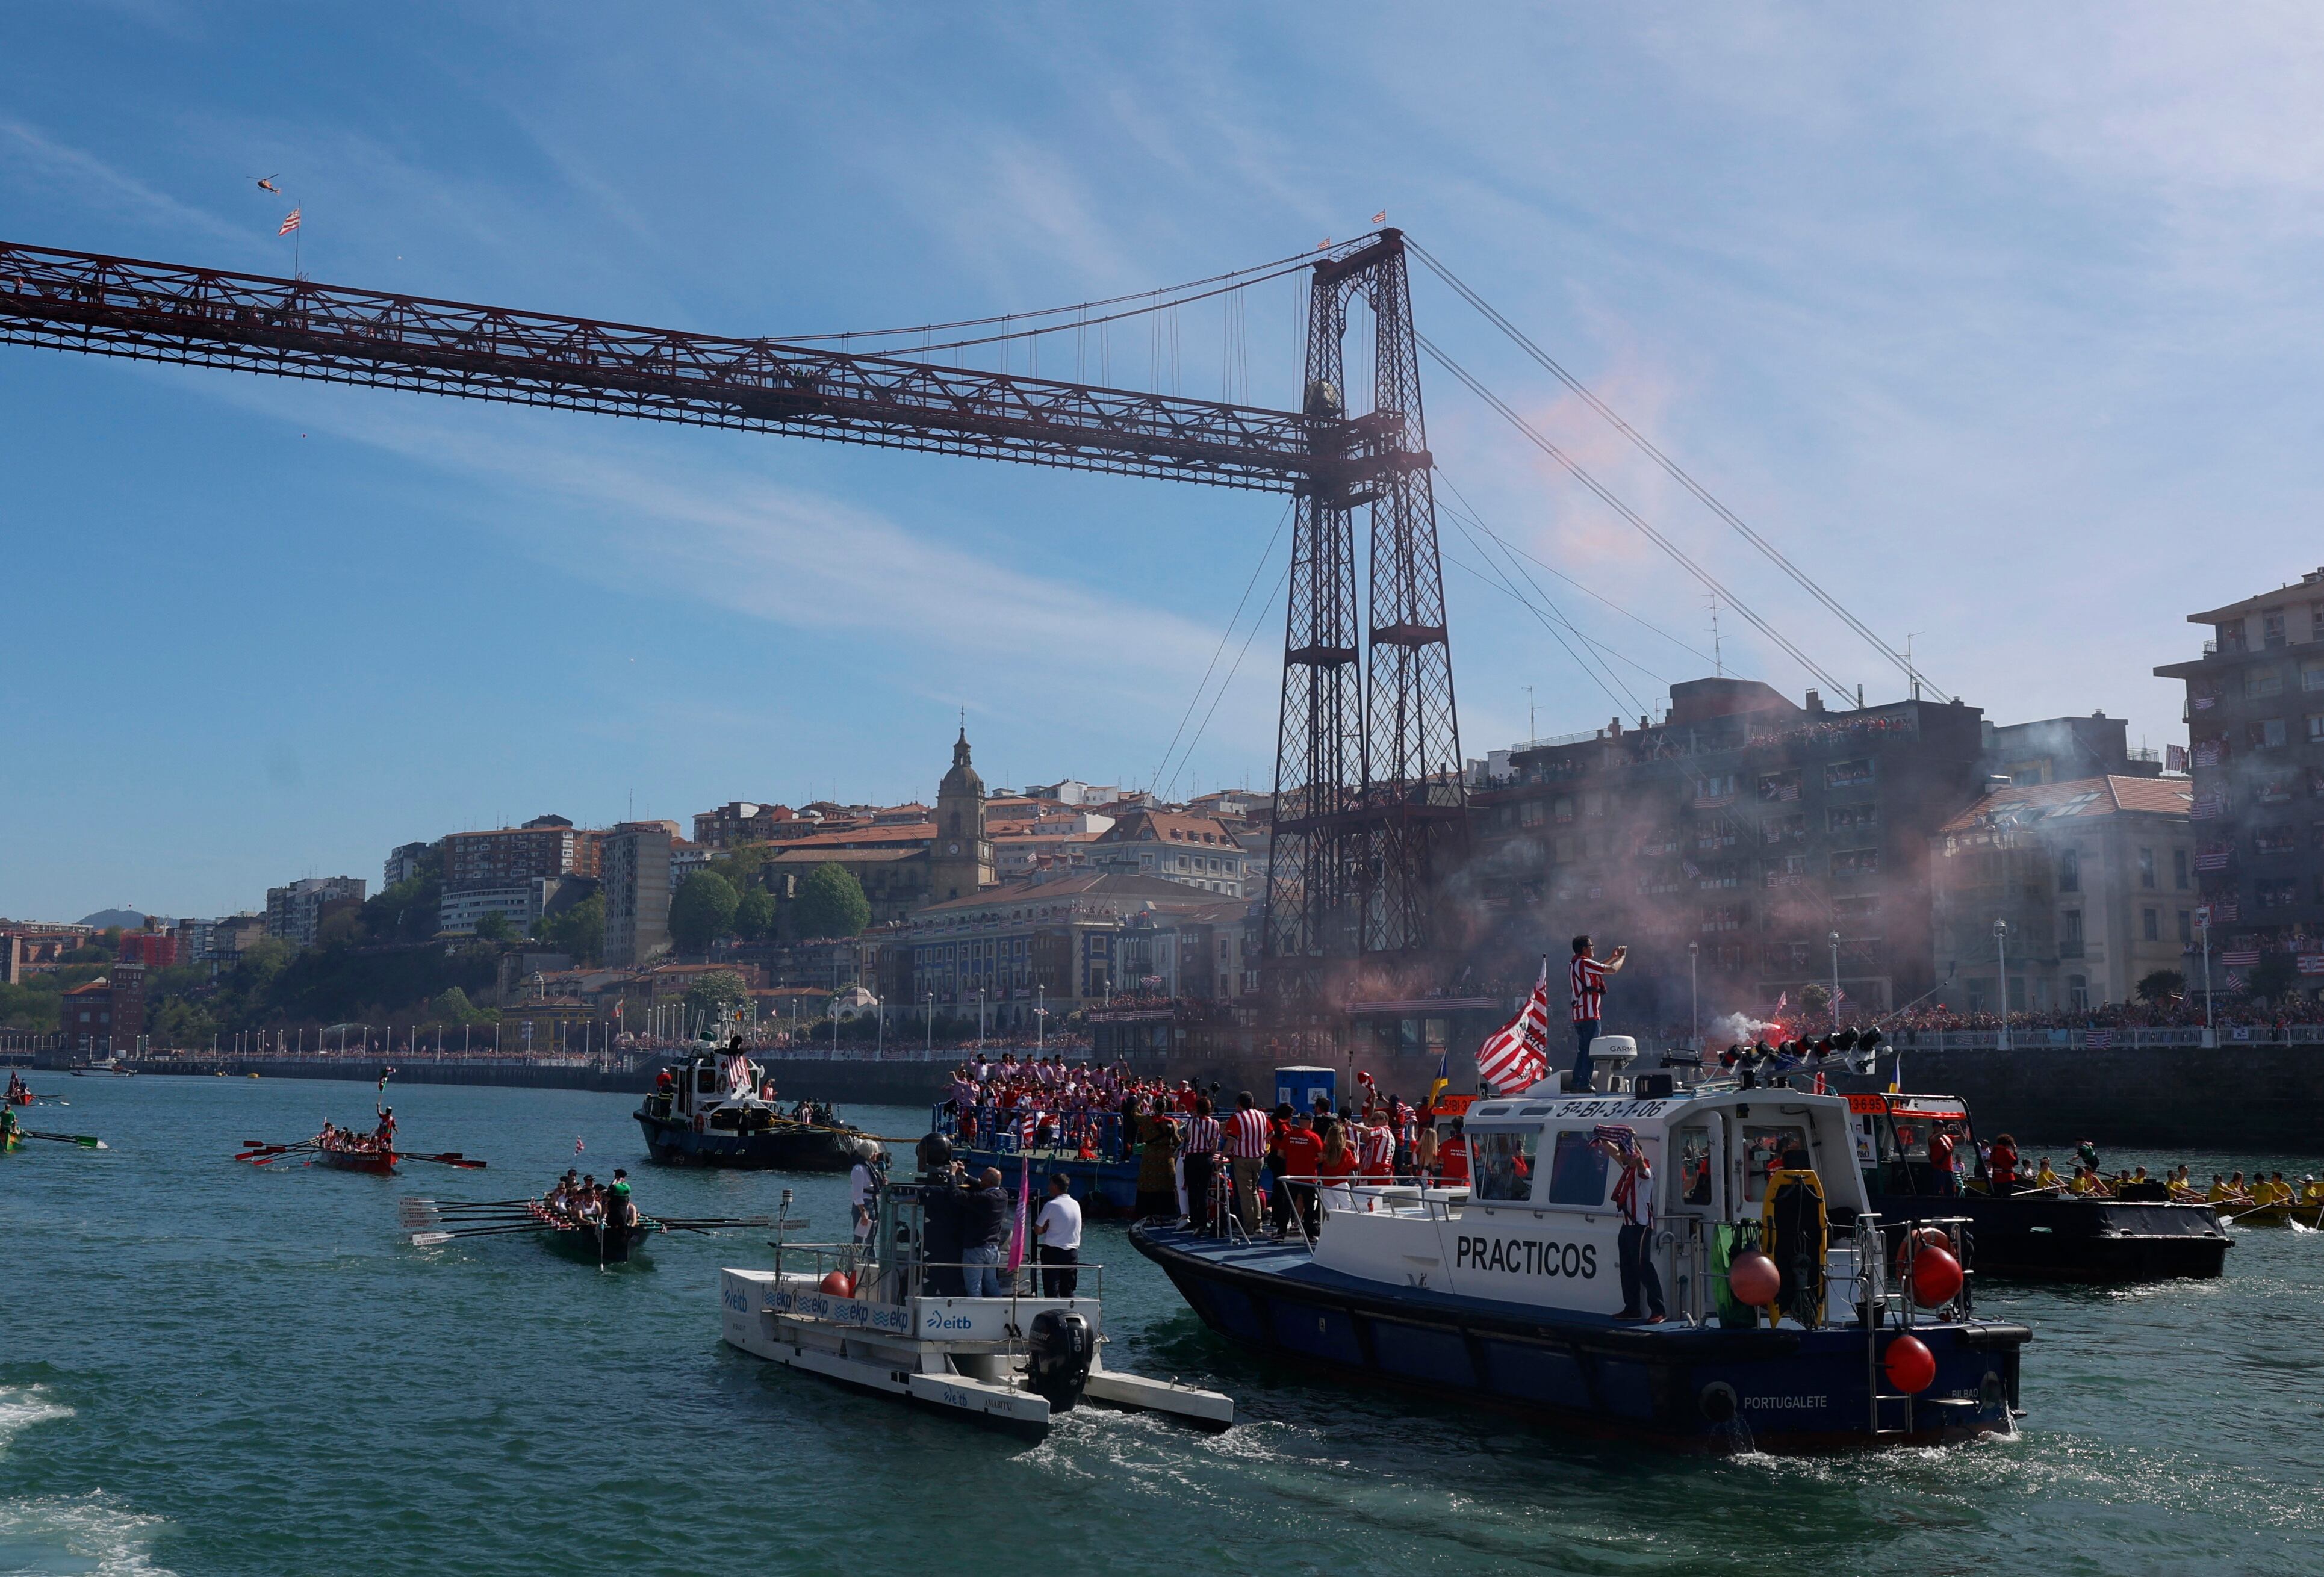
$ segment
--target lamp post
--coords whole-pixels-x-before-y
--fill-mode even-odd
[[[1702,1047],[1700,1029],[1699,989],[1699,943],[1691,940],[1688,945],[1690,967],[1691,1005],[1692,1049],[1700,1053]]]
[[[1997,1048],[2005,1051],[2012,1049],[2008,1021],[2009,1001],[2006,952],[2006,921],[1997,918],[1994,925],[1999,973],[1998,991],[1998,1003],[2000,1020]]]
[[[981,1049],[983,1046],[986,1038],[986,1007],[988,997],[988,988],[980,985],[978,989],[979,1005],[979,1020],[978,1045]]]
[[[1829,934],[1832,976],[1831,996],[1827,1006],[1831,1017],[1831,1031],[1836,1034],[1839,1029],[1840,996],[1840,933],[1835,929]]]
[[[2211,908],[2209,904],[2198,906],[2195,911],[2195,922],[2201,938],[2206,1018],[2204,1043],[2208,1046],[2216,1045],[2216,1029],[2213,1014],[2209,936]]]
[[[1037,1023],[1037,1055],[1045,1047],[1045,1023],[1047,1013],[1045,1003],[1045,985],[1037,986],[1037,1007],[1035,1012]]]

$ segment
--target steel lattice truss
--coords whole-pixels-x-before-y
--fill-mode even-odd
[[[1297,502],[1278,741],[1277,814],[1270,853],[1267,956],[1285,995],[1313,1001],[1344,985],[1329,978],[1329,961],[1383,954],[1425,959],[1441,941],[1432,923],[1437,881],[1465,840],[1465,808],[1445,614],[1403,238],[1393,229],[1350,245],[1315,266],[1311,282],[1305,391],[1317,443],[1343,443],[1371,458],[1356,466],[1324,453]],[[1346,418],[1344,347],[1350,303],[1361,295],[1374,321],[1371,413]],[[1355,511],[1370,511],[1369,601],[1360,649],[1354,542]]]
[[[0,243],[0,342],[653,419],[1280,492],[1293,491],[1311,468],[1308,422],[1293,413],[791,346],[777,341],[689,333]]]
[[[1304,410],[1287,412],[745,338],[687,333],[0,242],[0,342],[1071,468],[1158,477],[1296,494],[1267,925],[1268,965],[1278,989],[1315,1001],[1327,962],[1384,954],[1424,958],[1438,940],[1431,920],[1436,881],[1465,831],[1460,748],[1402,233],[1388,229],[1319,258],[1312,276]],[[1373,412],[1350,418],[1342,402],[1348,307],[1360,294],[1374,320]],[[1360,629],[1354,512],[1370,509],[1370,595]]]

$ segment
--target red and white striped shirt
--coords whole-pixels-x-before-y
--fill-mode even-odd
[[[1388,1177],[1391,1173],[1396,1140],[1393,1131],[1383,1123],[1359,1128],[1360,1166],[1367,1177]]]
[[[1572,998],[1572,1019],[1575,1023],[1601,1018],[1607,965],[1603,961],[1578,954],[1572,958],[1570,972],[1570,987]]]
[[[1224,1152],[1231,1158],[1262,1160],[1267,1153],[1269,1127],[1268,1114],[1257,1107],[1239,1109],[1227,1126]]]
[[[1215,1117],[1193,1115],[1186,1121],[1183,1152],[1189,1155],[1213,1155],[1219,1150],[1222,1134],[1221,1124]]]

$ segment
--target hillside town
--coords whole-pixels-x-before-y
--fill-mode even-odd
[[[2206,631],[2200,654],[2154,669],[2184,684],[2186,738],[2153,749],[2105,714],[2004,722],[1959,697],[1869,704],[1720,675],[1672,684],[1662,713],[1490,751],[1462,773],[1469,855],[1451,872],[1439,979],[1336,1003],[1290,1031],[1265,997],[1272,793],[1222,789],[1185,801],[1071,779],[1005,789],[983,782],[964,726],[928,801],[882,805],[736,799],[691,816],[585,827],[553,813],[509,827],[424,836],[387,850],[379,875],[299,878],[229,916],[0,921],[0,1027],[13,1046],[102,1056],[139,1051],[460,1048],[506,1056],[584,1056],[687,1039],[722,1014],[742,1020],[760,1046],[1036,1043],[1115,1053],[1182,1046],[1189,1036],[1294,1037],[1428,1057],[1467,1052],[1575,932],[1619,940],[1638,958],[1610,1012],[1637,1032],[1699,1044],[1712,1018],[1792,1013],[1922,1027],[2259,1024],[2312,1019],[2324,977],[2324,571],[2188,619]]]

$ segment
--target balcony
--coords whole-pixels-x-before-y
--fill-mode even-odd
[[[2057,945],[2057,955],[2061,960],[2083,958],[2085,954],[2085,945],[2082,940],[2061,940]]]

